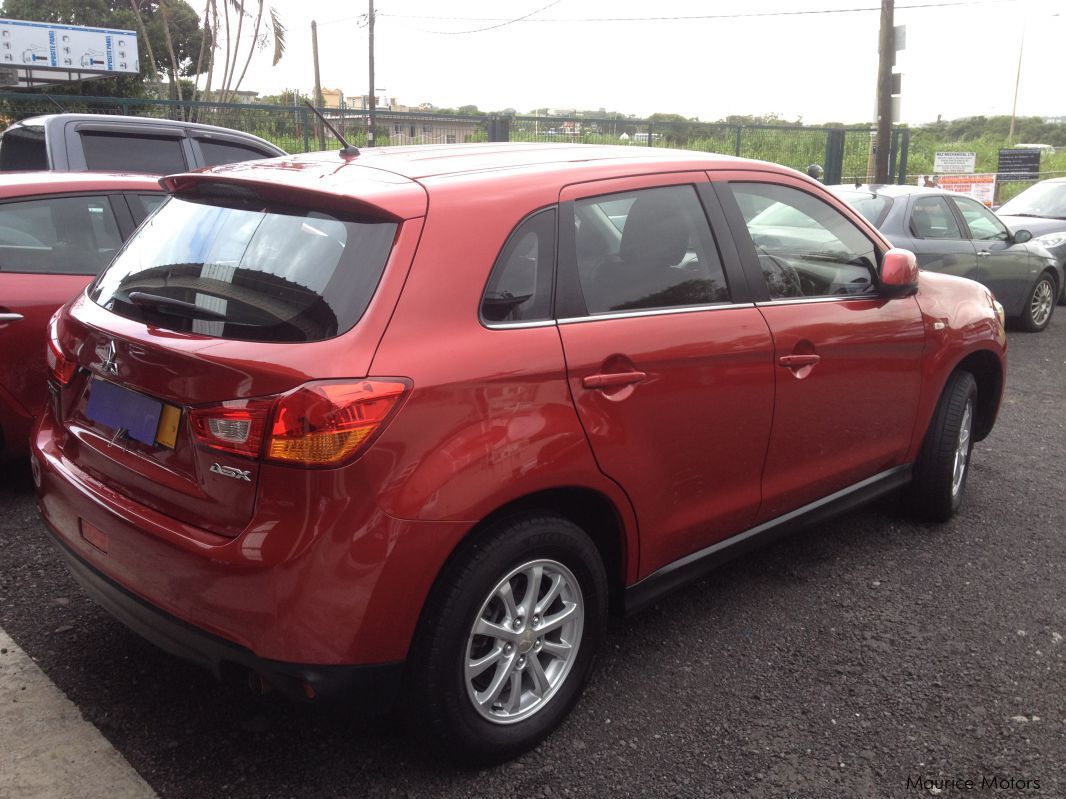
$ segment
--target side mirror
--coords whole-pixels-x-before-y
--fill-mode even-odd
[[[1012,237],[1012,241],[1019,244],[1028,242],[1033,238],[1032,233],[1024,229],[1013,232]]]
[[[918,289],[918,268],[915,254],[905,249],[894,248],[887,251],[883,257],[880,278],[880,294],[887,299],[892,299],[910,296],[916,293]]]

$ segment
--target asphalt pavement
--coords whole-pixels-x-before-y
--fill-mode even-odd
[[[1066,797],[1066,411],[1066,308],[1060,308],[1045,334],[1010,333],[1008,387],[997,428],[977,449],[961,515],[943,526],[919,525],[902,515],[891,500],[839,518],[733,562],[633,618],[615,622],[586,695],[564,726],[536,751],[497,769],[458,770],[417,748],[394,723],[293,706],[278,698],[246,695],[151,647],[91,603],[66,574],[37,519],[28,469],[22,463],[0,470],[0,625],[161,797],[786,797],[1025,796]]]

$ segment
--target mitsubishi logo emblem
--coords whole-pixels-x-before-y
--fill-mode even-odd
[[[106,356],[101,365],[101,369],[103,374],[107,375],[118,376],[118,366],[115,342],[111,340],[108,347]]]

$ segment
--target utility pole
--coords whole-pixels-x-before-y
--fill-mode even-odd
[[[889,168],[892,119],[892,69],[895,59],[894,0],[882,0],[881,7],[879,41],[879,63],[877,87],[877,133],[874,182],[878,184],[890,183]]]
[[[320,79],[319,60],[317,33],[317,24],[315,20],[311,20],[311,26],[314,70],[315,84],[315,104],[316,108],[322,109],[324,105]],[[321,123],[316,121],[316,127],[318,131],[319,146],[320,150],[326,150],[325,135],[325,131]]]
[[[376,105],[374,59],[374,33],[375,21],[374,0],[369,0],[368,28],[369,32],[369,74],[368,117],[367,146],[374,146],[375,111]]]
[[[1018,96],[1020,84],[1020,78],[1022,66],[1025,36],[1025,26],[1023,21],[1023,26],[1021,39],[1019,47],[1015,86],[1009,130],[1008,135],[1008,143],[1013,144]]]

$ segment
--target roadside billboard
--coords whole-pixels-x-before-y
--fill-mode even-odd
[[[917,176],[917,185],[923,187],[944,189],[967,195],[979,201],[987,207],[991,207],[994,201],[996,174],[945,174],[921,175]]]
[[[975,172],[976,152],[935,152],[933,171],[938,174],[971,174]]]
[[[0,66],[30,70],[63,71],[102,74],[139,74],[137,33],[129,30],[85,27],[6,19],[0,19]]]

